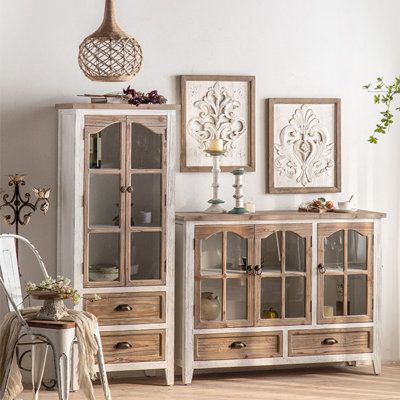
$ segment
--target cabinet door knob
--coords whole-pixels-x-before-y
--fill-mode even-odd
[[[114,311],[120,312],[131,311],[133,309],[130,305],[126,304],[121,304],[116,307],[115,307]]]
[[[242,349],[246,347],[246,344],[244,342],[238,341],[236,341],[230,344],[232,345],[228,346],[232,349]]]
[[[124,193],[126,191],[126,187],[125,186],[121,186],[120,191],[122,193]]]
[[[133,189],[133,187],[132,186],[128,186],[126,190],[128,193],[132,193]]]
[[[324,274],[326,271],[326,269],[322,263],[319,263],[317,267],[319,272],[322,274]]]
[[[261,275],[262,273],[262,265],[256,265],[254,268],[255,275]]]
[[[128,342],[121,342],[117,343],[114,347],[116,349],[127,349],[132,348],[132,345]]]
[[[252,275],[254,274],[253,267],[252,265],[247,265],[247,267],[246,271],[247,275]]]
[[[338,343],[338,341],[334,338],[327,338],[322,341],[323,346],[324,345],[334,345]]]

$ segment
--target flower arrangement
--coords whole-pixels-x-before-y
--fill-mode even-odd
[[[80,301],[80,296],[77,290],[70,286],[71,280],[62,276],[57,276],[56,280],[55,278],[49,277],[45,279],[41,282],[37,284],[32,282],[27,282],[25,286],[27,293],[30,295],[36,294],[42,292],[52,292],[58,295],[60,299],[70,299],[75,305]]]
[[[129,104],[135,105],[137,106],[141,104],[166,104],[167,100],[164,96],[160,95],[157,90],[153,90],[146,94],[142,92],[135,90],[129,86],[125,89],[123,89],[123,93],[126,97]]]

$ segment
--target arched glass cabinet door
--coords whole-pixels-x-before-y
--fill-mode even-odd
[[[253,304],[250,300],[252,291],[252,276],[249,272],[252,266],[254,226],[197,226],[195,232],[195,327],[199,328],[247,326],[252,325]]]
[[[373,306],[372,302],[373,278],[373,223],[356,223],[352,224],[318,224],[318,323],[359,322],[372,321]]]
[[[84,136],[85,140],[84,175],[84,283],[85,287],[111,286],[120,286],[124,284],[125,278],[125,259],[123,250],[125,235],[125,222],[122,216],[122,211],[125,207],[125,197],[123,191],[125,184],[125,117],[115,116],[87,116],[85,120],[85,127]]]
[[[255,307],[256,324],[265,326],[276,325],[294,325],[311,323],[311,244],[312,228],[310,224],[284,224],[280,225],[256,225],[256,246],[255,287]]]
[[[127,154],[127,210],[126,215],[127,237],[127,253],[126,257],[127,273],[127,285],[152,285],[165,283],[166,261],[165,253],[166,223],[166,148],[167,120],[164,116],[128,117]]]

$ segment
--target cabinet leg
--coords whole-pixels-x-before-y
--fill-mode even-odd
[[[193,368],[182,368],[182,381],[184,385],[189,385],[192,383],[193,375]]]
[[[166,384],[169,386],[173,386],[174,384],[174,368],[167,368],[166,370],[165,368],[165,372]]]
[[[373,361],[372,359],[372,364],[374,375],[380,375],[381,373],[381,361],[376,359],[374,359]]]

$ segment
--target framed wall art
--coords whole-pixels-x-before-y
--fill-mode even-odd
[[[181,77],[181,97],[182,107],[181,130],[181,151],[180,168],[181,172],[196,172],[211,171],[212,163],[211,157],[205,152],[211,139],[222,139],[225,153],[221,158],[221,170],[227,172],[242,166],[246,171],[255,171],[255,76],[231,76],[187,75]]]
[[[268,172],[267,193],[310,193],[341,192],[341,99],[297,98],[288,99],[276,98],[267,100],[268,130]]]

